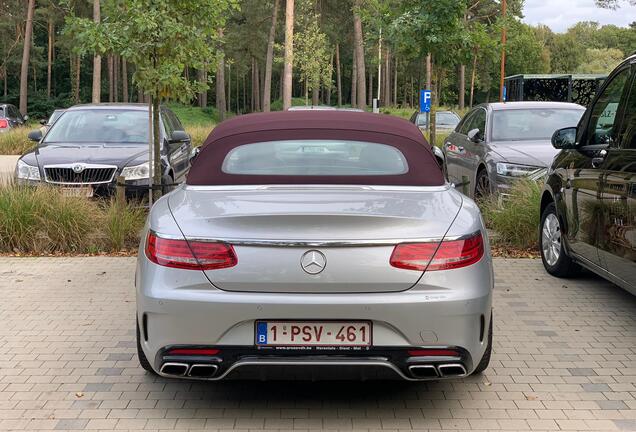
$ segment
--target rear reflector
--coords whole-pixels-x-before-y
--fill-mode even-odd
[[[209,356],[216,355],[220,353],[220,349],[188,348],[177,348],[171,349],[165,355],[173,355],[194,356]]]
[[[4,119],[0,119],[0,129],[3,129],[8,128],[8,120]]]
[[[153,232],[149,232],[147,239],[145,251],[149,260],[159,265],[174,268],[198,270],[211,270],[227,268],[235,266],[238,261],[236,255],[232,246],[224,243],[180,240],[176,239],[168,239],[156,236]]]
[[[472,236],[464,239],[448,241],[423,243],[410,243],[400,244],[395,247],[390,259],[390,263],[393,267],[412,270],[423,271],[448,270],[467,266],[476,263],[482,258],[484,251],[483,239],[480,231]]]
[[[458,357],[459,353],[455,350],[443,349],[416,349],[414,350],[409,350],[408,352],[409,356],[447,356]]]

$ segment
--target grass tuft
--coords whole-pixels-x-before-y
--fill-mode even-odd
[[[538,245],[538,229],[540,222],[540,203],[543,183],[529,180],[520,180],[512,187],[510,195],[503,199],[492,198],[481,203],[482,212],[487,226],[496,232],[495,243],[499,246],[508,246],[520,249],[535,249]]]
[[[29,140],[27,136],[31,129],[27,127],[22,127],[7,131],[7,132],[0,133],[0,155],[20,155],[35,146],[35,143]]]

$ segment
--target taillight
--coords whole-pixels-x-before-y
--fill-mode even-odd
[[[449,356],[456,357],[460,355],[456,350],[444,349],[415,349],[413,350],[408,350],[409,356]]]
[[[4,119],[0,119],[0,129],[8,128],[8,120]]]
[[[484,253],[483,239],[480,232],[470,237],[463,239],[438,242],[422,243],[410,243],[400,244],[395,247],[390,259],[390,263],[393,267],[412,270],[423,271],[429,271],[453,269],[468,266],[477,262],[481,259]]]
[[[198,270],[211,270],[227,268],[235,266],[238,261],[236,255],[232,246],[224,243],[216,242],[190,241],[174,239],[168,239],[156,236],[153,232],[149,232],[146,243],[146,256],[153,262],[159,265],[175,268]]]

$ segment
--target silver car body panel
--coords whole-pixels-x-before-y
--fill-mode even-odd
[[[369,242],[462,236],[480,231],[485,241],[483,257],[478,263],[458,269],[426,272],[393,269],[388,262],[392,245],[353,247],[319,247],[335,270],[329,278],[317,283],[314,275],[302,273],[299,261],[291,256],[308,250],[303,246],[236,246],[239,265],[231,269],[206,272],[176,269],[155,264],[146,257],[143,240],[140,246],[135,280],[138,320],[146,322],[147,339],[141,339],[141,348],[156,371],[161,368],[159,352],[167,346],[186,345],[253,347],[255,342],[255,321],[261,320],[367,320],[372,323],[374,348],[390,347],[455,346],[466,350],[472,360],[470,374],[486,351],[487,339],[480,338],[480,331],[488,330],[494,280],[488,239],[477,205],[450,187],[433,188],[429,191],[400,191],[391,194],[360,188],[354,191],[316,187],[275,191],[254,187],[223,192],[196,190],[183,186],[156,202],[149,215],[143,234],[152,230],[164,236],[254,240],[298,240],[302,232],[305,241],[344,240]],[[314,226],[302,220],[301,205]],[[240,267],[242,262],[252,262],[258,268]],[[328,200],[332,208],[323,207],[318,200]],[[259,278],[263,284],[265,293],[256,285]],[[284,216],[291,208],[298,214]],[[279,216],[285,223],[272,223]],[[344,219],[347,229],[338,226]],[[486,328],[479,328],[485,317]],[[356,223],[346,223],[348,216]],[[363,265],[369,259],[374,265]]]

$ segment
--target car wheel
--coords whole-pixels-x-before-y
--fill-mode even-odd
[[[562,241],[562,233],[561,224],[556,212],[556,207],[554,203],[550,203],[544,210],[541,217],[539,240],[542,261],[546,271],[552,275],[559,277],[567,277],[575,275],[581,269],[567,254]]]
[[[485,199],[491,195],[490,185],[490,181],[486,169],[481,169],[477,174],[475,190],[475,199]]]
[[[171,185],[174,184],[174,180],[171,175],[168,174],[163,176],[162,180],[162,184],[164,185],[162,188],[162,194],[167,194],[173,190],[175,187]]]
[[[156,374],[150,363],[146,357],[142,349],[141,344],[140,335],[140,331],[138,321],[136,324],[136,335],[137,349],[138,359],[140,364],[143,369],[153,374]]]
[[[487,339],[487,345],[486,350],[480,362],[475,370],[472,374],[473,375],[481,374],[483,372],[488,368],[492,353],[493,326],[493,313],[491,312],[490,322]]]

